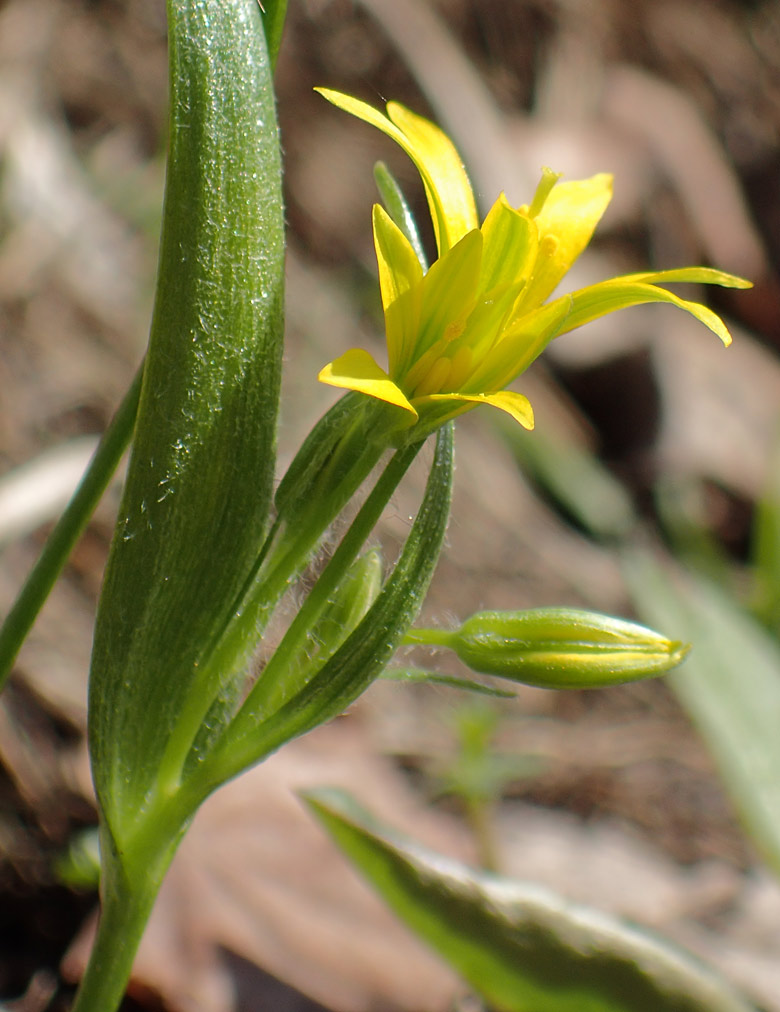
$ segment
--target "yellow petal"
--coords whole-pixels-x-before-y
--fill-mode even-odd
[[[553,187],[535,219],[539,234],[540,250],[531,280],[523,296],[522,304],[529,309],[545,301],[587,245],[612,196],[612,175],[602,173],[585,180],[560,182]]]
[[[678,282],[712,284],[724,287],[742,289],[748,289],[753,287],[753,283],[745,279],[716,269],[703,267],[689,267],[669,270],[631,273],[612,280],[619,282],[643,282],[653,284],[678,283]]]
[[[519,319],[503,333],[493,349],[487,354],[480,365],[464,385],[465,391],[486,390],[497,390],[507,385],[530,366],[551,340],[560,333],[571,309],[571,297],[565,296]]]
[[[389,118],[368,104],[345,94],[328,89],[316,88],[318,92],[333,104],[377,128],[398,143],[415,164],[424,183],[435,231],[440,255],[448,250],[469,231],[479,226],[472,189],[458,152],[446,134],[433,124],[397,103],[388,103]]]
[[[499,409],[509,414],[525,428],[531,430],[534,426],[534,418],[532,406],[526,397],[513,391],[504,390],[492,393],[468,395],[460,394],[436,394],[414,400],[419,407],[429,403],[443,404],[450,401],[454,404],[488,405]],[[461,413],[459,409],[452,414]]]
[[[414,358],[418,358],[441,338],[453,340],[460,336],[465,328],[467,320],[477,301],[478,288],[482,250],[482,236],[480,230],[475,229],[462,238],[454,247],[435,261],[423,279],[422,288],[419,333]]]
[[[362,349],[351,349],[322,369],[318,376],[318,380],[326,384],[342,388],[358,391],[401,408],[410,413],[409,425],[418,418],[417,412],[400,389],[377,363],[369,353]]]
[[[572,296],[572,310],[560,332],[565,333],[613,311],[638,305],[656,302],[669,303],[691,314],[717,335],[727,347],[731,342],[731,336],[721,317],[705,306],[696,302],[684,300],[670,292],[654,285],[620,278],[615,278],[575,292]],[[683,272],[668,272],[678,274]]]
[[[489,212],[481,228],[484,240],[480,287],[483,292],[487,293],[498,287],[509,285],[518,285],[529,275],[536,258],[538,244],[536,223],[530,218],[511,207],[502,193]]]
[[[381,206],[375,204],[373,214],[373,229],[385,323],[388,354],[388,367],[391,375],[399,376],[413,354],[419,325],[419,287],[423,278],[423,272],[413,248],[404,235]]]
[[[424,181],[440,254],[453,246],[468,232],[479,225],[472,188],[458,152],[449,137],[434,124],[398,103],[390,102],[387,107],[389,118],[402,131],[408,142],[406,149],[418,168]]]

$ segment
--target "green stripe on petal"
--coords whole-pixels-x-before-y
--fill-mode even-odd
[[[351,349],[323,368],[318,375],[318,380],[329,385],[360,392],[403,409],[411,414],[407,424],[412,425],[419,415],[401,390],[366,350],[360,349]]]
[[[510,206],[504,194],[502,193],[489,212],[481,228],[484,239],[484,244],[480,284],[481,290],[486,294],[498,287],[509,285],[519,285],[530,273],[538,251],[537,227],[533,220]]]
[[[571,309],[571,297],[567,295],[521,318],[505,331],[495,346],[464,385],[466,392],[476,392],[482,390],[498,390],[507,385],[530,366],[551,340],[561,332]]]
[[[718,336],[726,347],[731,343],[731,336],[721,317],[705,306],[696,302],[684,300],[670,292],[651,284],[627,282],[620,277],[585,288],[572,294],[572,310],[560,333],[565,333],[616,310],[654,302],[663,302],[671,304],[691,314]]]
[[[434,124],[398,103],[390,102],[387,106],[388,117],[404,134],[408,142],[406,149],[418,168],[425,184],[440,254],[453,246],[467,233],[479,225],[473,192],[459,154],[449,137]]]
[[[481,231],[475,229],[462,238],[457,244],[434,263],[423,279],[419,334],[414,354],[415,361],[440,339],[455,340],[464,332],[469,315],[476,305],[483,243]]]
[[[423,271],[413,247],[384,209],[379,205],[375,205],[373,211],[373,224],[375,248],[378,265],[381,295],[385,319],[389,372],[396,377],[407,368],[415,347],[419,322],[419,286],[423,279]]]

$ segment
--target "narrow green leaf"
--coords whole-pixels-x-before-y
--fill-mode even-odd
[[[493,1006],[502,1012],[749,1012],[750,1006],[712,973],[679,950],[603,914],[571,904],[541,887],[480,873],[426,849],[381,826],[340,790],[319,790],[306,793],[303,798],[337,843],[395,912],[450,963]]]
[[[393,221],[410,243],[423,270],[427,271],[428,265],[421,237],[413,213],[399,184],[384,162],[380,161],[375,164],[374,171],[374,178],[385,209]]]
[[[142,367],[136,375],[122,402],[104,435],[76,491],[48,538],[41,554],[30,573],[0,629],[0,690],[9,675],[21,647],[71,553],[108,485],[131,439],[137,411],[142,375]]]
[[[752,556],[756,584],[754,610],[758,616],[776,635],[780,635],[780,440],[776,440],[767,480],[757,505]]]
[[[626,569],[634,602],[640,614],[673,633],[684,635],[694,646],[684,668],[670,676],[668,680],[711,750],[724,781],[748,831],[777,874],[780,870],[780,645],[731,598],[706,580],[674,574],[674,578],[646,555],[630,556]]]
[[[272,69],[275,69],[283,31],[287,7],[287,0],[264,0],[260,5],[264,15],[263,19],[268,52]]]
[[[280,157],[271,74],[258,0],[168,0],[171,82],[170,145],[157,294],[132,456],[98,616],[90,686],[90,740],[96,786],[103,811],[115,833],[137,820],[159,778],[161,756],[189,699],[195,729],[221,688],[217,681],[241,666],[252,641],[236,644],[232,666],[217,674],[209,671],[208,659],[213,640],[226,625],[267,531],[272,491],[281,354],[283,289],[283,219]]]
[[[312,500],[322,497],[323,472],[328,467],[330,480],[333,485],[354,465],[354,455],[349,444],[351,435],[367,443],[366,416],[369,409],[366,398],[358,393],[350,392],[341,397],[319,420],[308,434],[279,483],[274,500],[277,513],[289,525],[295,523],[301,513],[311,508]]]

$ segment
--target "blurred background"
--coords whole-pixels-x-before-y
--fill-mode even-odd
[[[279,468],[337,393],[316,383],[318,368],[349,347],[366,346],[381,359],[383,339],[370,226],[374,161],[387,160],[426,220],[414,170],[383,136],[329,106],[311,90],[324,84],[379,105],[393,98],[440,122],[461,149],[484,212],[502,189],[516,205],[529,200],[545,164],[571,178],[613,171],[616,196],[593,244],[572,271],[570,289],[631,270],[708,264],[755,280],[754,290],[693,293],[725,316],[735,338],[729,351],[695,321],[667,306],[627,310],[560,339],[518,384],[536,406],[537,432],[528,435],[475,412],[458,423],[455,507],[448,542],[425,615],[445,625],[478,609],[563,604],[633,615],[619,552],[637,541],[725,578],[737,594],[748,578],[756,505],[765,494],[778,435],[780,310],[780,3],[770,0],[292,0],[277,73],[289,233],[287,335]],[[520,691],[510,701],[483,703],[440,688],[379,683],[349,714],[230,787],[201,814],[163,893],[126,1008],[224,1012],[232,1009],[445,1010],[459,997],[458,984],[384,913],[301,812],[290,788],[339,781],[394,822],[458,857],[486,858],[475,823],[487,819],[497,866],[670,934],[721,966],[767,1010],[780,1010],[780,894],[740,829],[706,752],[666,684],[655,682],[595,693]],[[3,0],[0,7],[0,613],[6,610],[143,356],[153,295],[166,143],[166,44],[163,0]],[[0,700],[0,1002],[15,1010],[64,1009],[83,960],[95,894],[89,871],[62,857],[94,822],[84,744],[91,625],[118,498],[114,486],[91,522]],[[422,473],[400,492],[381,534],[391,557],[416,508]]]

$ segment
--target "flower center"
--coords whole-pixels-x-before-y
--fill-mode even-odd
[[[424,376],[417,384],[412,394],[414,398],[442,392],[455,392],[461,387],[471,372],[473,360],[473,351],[468,345],[462,345],[451,355],[445,355],[437,358]]]

